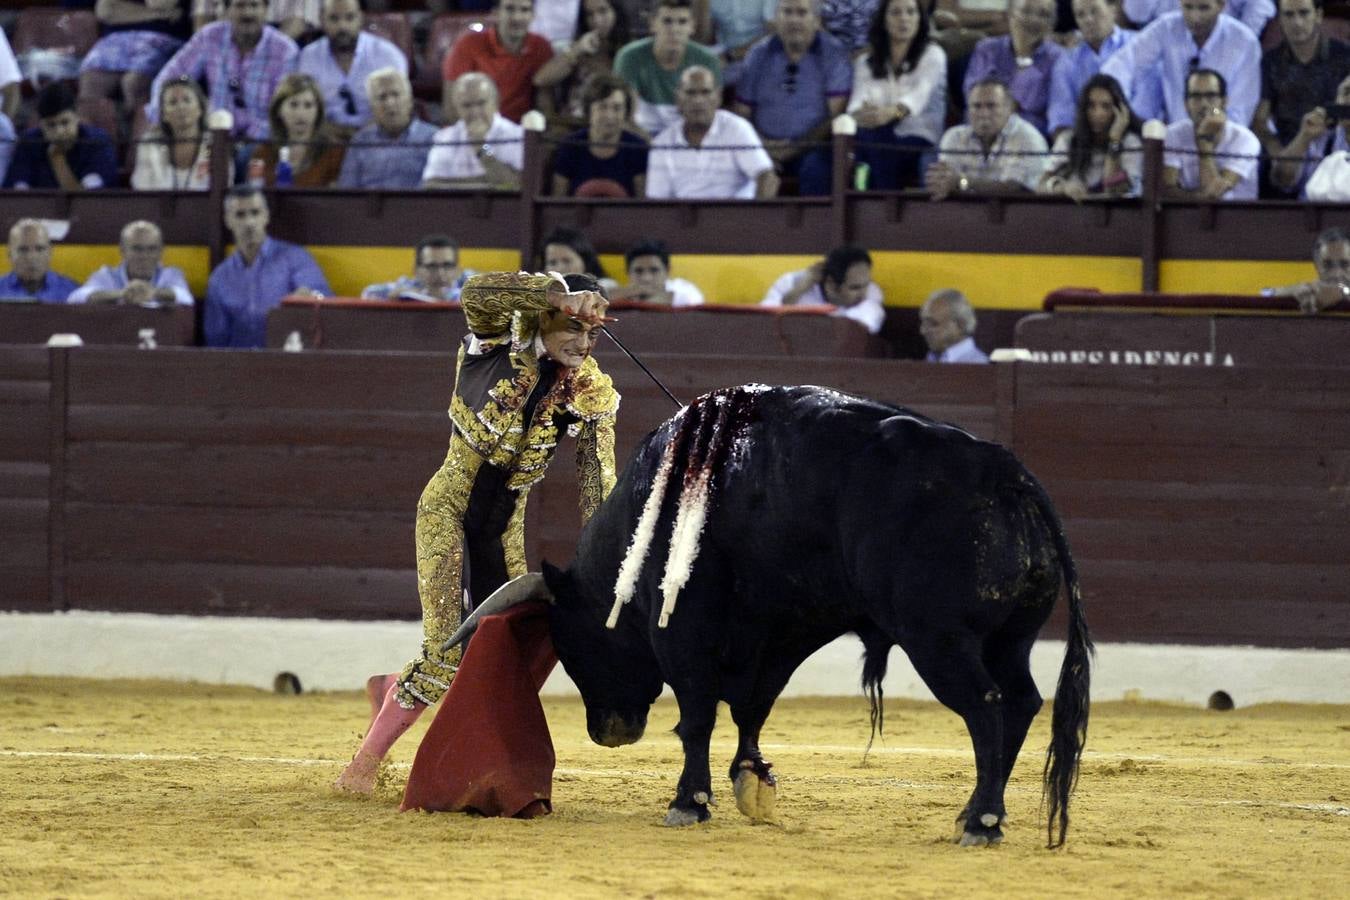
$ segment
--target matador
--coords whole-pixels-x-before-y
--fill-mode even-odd
[[[397,674],[371,676],[367,686],[375,716],[360,749],[334,785],[341,790],[371,793],[380,760],[426,708],[440,700],[449,687],[460,658],[460,648],[442,652],[441,645],[459,626],[464,608],[464,588],[475,605],[508,579],[525,573],[524,528],[526,501],[531,486],[542,479],[564,431],[576,438],[582,521],[587,520],[615,484],[614,432],[619,396],[590,353],[602,327],[608,302],[602,287],[591,276],[490,272],[468,279],[460,296],[470,333],[460,345],[450,411],[452,432],[446,459],[425,487],[417,507],[415,538],[418,587],[424,619],[421,653]]]

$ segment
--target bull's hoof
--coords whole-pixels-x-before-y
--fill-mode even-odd
[[[740,764],[741,770],[736,776],[734,783],[734,792],[737,806],[740,812],[754,822],[775,822],[776,794],[776,779],[768,770],[767,762],[758,767],[749,759]]]
[[[666,813],[666,825],[675,828],[681,828],[690,824],[697,824],[701,822],[705,822],[714,816],[704,807],[689,808],[685,807],[671,807]]]

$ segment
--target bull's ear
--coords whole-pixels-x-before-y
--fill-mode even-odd
[[[546,560],[541,560],[543,579],[554,599],[555,604],[559,606],[566,606],[574,599],[575,593],[572,588],[572,578],[569,571],[556,568]]]

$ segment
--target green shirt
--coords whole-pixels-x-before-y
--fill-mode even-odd
[[[676,88],[682,71],[693,66],[704,66],[712,71],[720,83],[721,79],[721,65],[716,55],[708,48],[692,41],[687,44],[684,55],[676,70],[670,72],[658,65],[652,50],[654,38],[649,37],[629,43],[619,50],[614,63],[614,72],[632,85],[639,99],[635,122],[653,136],[680,118],[675,107]]]

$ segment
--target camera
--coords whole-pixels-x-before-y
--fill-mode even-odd
[[[1329,104],[1324,107],[1326,114],[1328,126],[1333,126],[1342,121],[1350,121],[1350,104]]]

